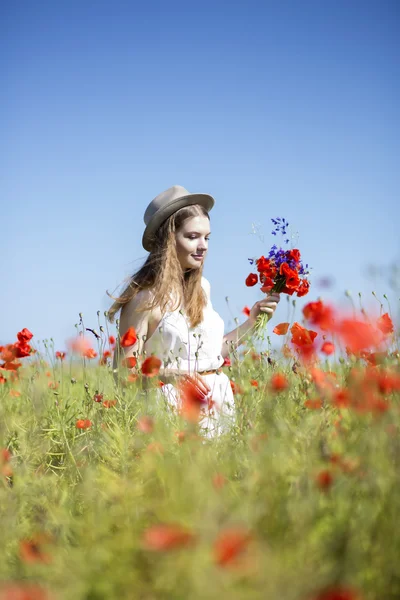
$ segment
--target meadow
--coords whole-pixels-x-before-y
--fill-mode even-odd
[[[237,600],[392,600],[400,598],[400,539],[398,523],[400,512],[400,364],[397,337],[387,318],[379,323],[384,345],[377,352],[374,339],[366,339],[354,321],[341,331],[342,354],[320,353],[323,332],[313,320],[319,342],[316,354],[305,351],[292,329],[281,335],[281,348],[258,351],[251,339],[221,367],[230,379],[235,398],[236,420],[229,432],[209,440],[194,421],[161,405],[156,392],[163,380],[156,370],[146,375],[138,365],[134,369],[122,368],[118,385],[113,378],[112,355],[116,342],[101,325],[98,332],[81,329],[92,348],[80,352],[61,351],[48,340],[41,349],[27,328],[18,332],[17,340],[1,348],[0,393],[0,600],[202,599]]]

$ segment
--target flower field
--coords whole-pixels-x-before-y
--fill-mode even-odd
[[[157,391],[162,382],[154,357],[122,366],[118,386],[114,380],[111,363],[116,341],[103,331],[87,330],[64,351],[46,342],[44,350],[38,349],[28,328],[18,332],[17,341],[1,347],[0,394],[0,600],[202,599],[341,600],[393,600],[400,597],[400,365],[396,334],[387,313],[372,326],[363,317],[334,319],[327,308],[314,302],[306,306],[303,323],[279,323],[270,334],[281,348],[258,353],[249,341],[221,367],[230,379],[235,398],[237,416],[230,432],[210,440],[194,421],[161,405]]]

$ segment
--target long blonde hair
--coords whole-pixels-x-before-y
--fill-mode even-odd
[[[151,251],[142,267],[130,277],[128,283],[119,297],[114,297],[107,290],[107,294],[115,301],[108,311],[108,320],[113,323],[116,313],[143,289],[152,289],[152,299],[143,306],[142,304],[137,308],[137,312],[144,312],[159,307],[163,315],[167,308],[172,294],[176,301],[171,310],[175,310],[183,306],[191,327],[195,327],[203,320],[203,310],[207,303],[207,299],[201,284],[203,265],[198,269],[192,269],[184,272],[178,259],[176,247],[175,232],[179,230],[185,220],[197,216],[205,216],[209,218],[208,213],[204,207],[196,204],[183,207],[171,215],[155,232]]]

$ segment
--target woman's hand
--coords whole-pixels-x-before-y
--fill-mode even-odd
[[[186,374],[182,376],[182,379],[187,381],[189,380],[192,385],[199,391],[199,393],[205,397],[211,392],[211,388],[204,378],[198,373],[191,374]]]
[[[280,300],[280,293],[272,293],[268,295],[263,299],[255,303],[251,309],[249,317],[248,317],[253,326],[254,325],[259,315],[266,313],[272,317],[275,311]]]

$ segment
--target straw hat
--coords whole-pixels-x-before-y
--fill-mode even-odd
[[[144,216],[144,222],[146,226],[142,240],[142,244],[145,250],[151,251],[154,233],[163,222],[172,214],[181,208],[188,205],[199,204],[205,207],[207,211],[211,210],[215,202],[213,197],[207,194],[197,193],[191,193],[182,186],[176,185],[164,191],[157,196],[151,201],[146,210]]]

